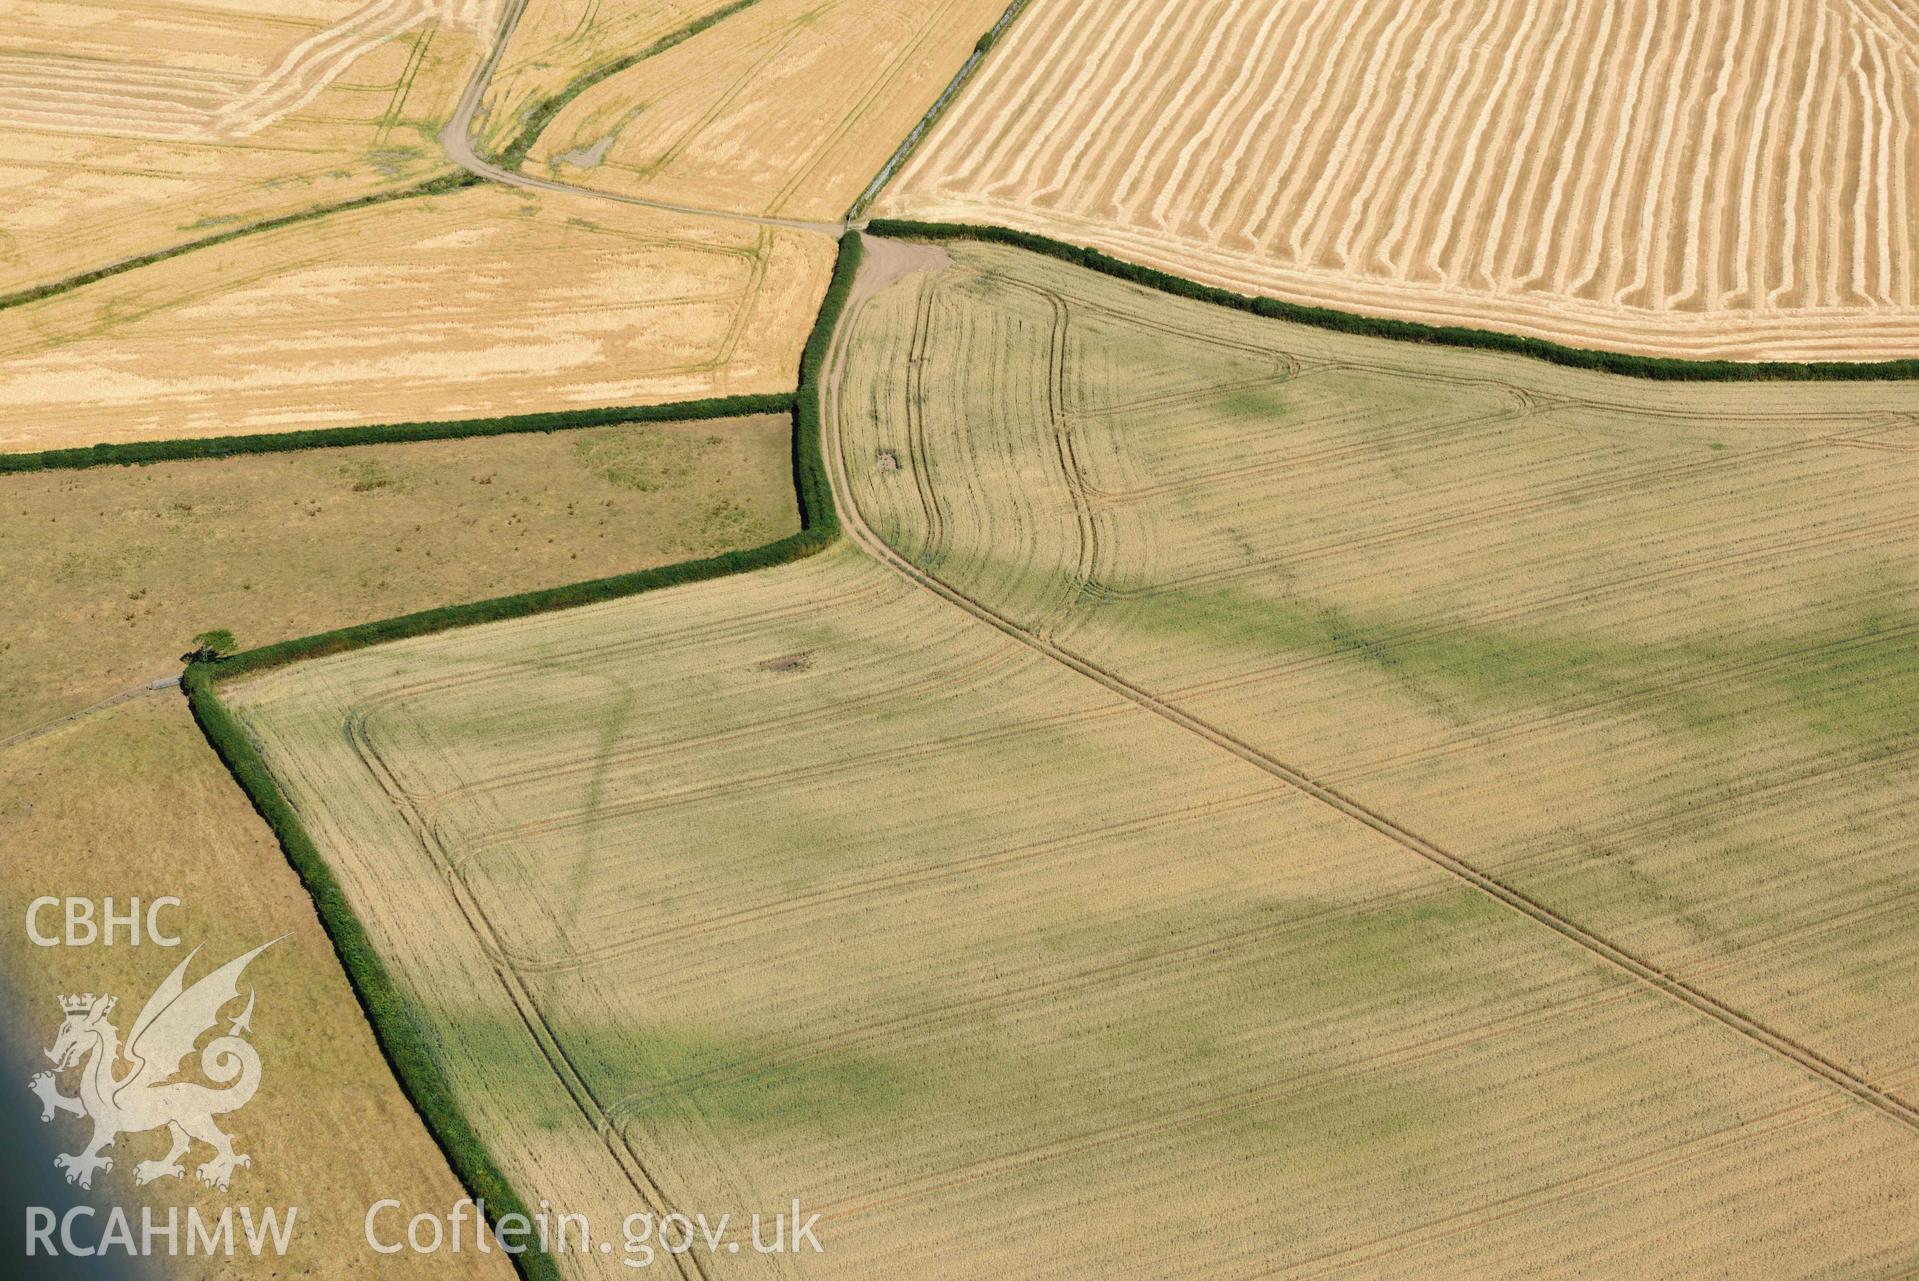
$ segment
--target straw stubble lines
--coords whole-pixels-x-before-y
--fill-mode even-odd
[[[480,33],[489,23],[493,0],[375,0],[319,29],[252,74],[220,68],[146,63],[106,64],[95,58],[38,53],[0,58],[0,123],[42,132],[95,133],[156,140],[199,141],[248,138],[307,106],[362,58],[382,44],[420,28],[444,28]]]
[[[1863,0],[1562,5],[1536,0],[1411,0],[1404,5],[1318,0],[1281,5],[1064,0],[1028,13],[879,203],[880,213],[1006,223],[1060,235],[1224,285],[1388,314],[1516,329],[1578,344],[1752,358],[1877,358],[1907,354],[1919,339],[1910,186],[1919,163],[1911,123],[1919,98],[1914,22]]]

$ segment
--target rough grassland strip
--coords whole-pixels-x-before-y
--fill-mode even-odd
[[[933,125],[946,110],[1015,18],[1027,7],[1029,0],[1014,0],[992,27],[977,42],[973,51],[954,75],[942,92],[856,200],[847,215],[849,221],[862,215],[887,183],[916,149]]]
[[[1919,379],[1919,357],[1872,362],[1695,360],[1578,348],[1548,340],[1489,330],[1382,318],[1240,294],[1114,257],[1095,248],[1077,246],[1033,233],[998,226],[929,222],[880,218],[867,223],[866,230],[878,236],[937,241],[963,239],[1011,245],[1167,293],[1293,323],[1342,332],[1413,342],[1506,352],[1568,367],[1662,381],[1850,381]]]
[[[217,696],[216,683],[292,661],[469,624],[536,613],[774,565],[813,554],[832,542],[839,531],[820,451],[820,400],[826,353],[859,266],[861,247],[858,232],[848,232],[801,364],[795,415],[795,480],[800,499],[802,532],[761,547],[613,578],[407,616],[256,649],[227,660],[189,665],[182,682],[197,724],[268,825],[313,898],[320,917],[394,1073],[470,1195],[485,1202],[491,1221],[526,1208],[463,1113],[440,1068],[431,1044],[320,853],[253,744]],[[528,1281],[548,1281],[559,1276],[551,1257],[534,1247],[513,1258]]]
[[[756,4],[759,0],[733,0],[733,2],[710,12],[667,34],[642,50],[621,56],[584,73],[557,93],[532,106],[527,112],[521,129],[493,159],[502,169],[517,170],[541,135],[563,109],[582,93],[609,78],[663,53],[708,29],[723,20]]]
[[[0,310],[23,305],[77,289],[120,274],[243,237],[392,201],[440,194],[479,183],[484,180],[467,172],[455,172],[400,190],[374,193],[327,205],[267,219],[174,246],[125,259],[52,282],[0,296]]]
[[[567,430],[626,423],[690,421],[792,411],[795,398],[787,392],[719,397],[654,405],[545,412],[489,418],[432,421],[199,438],[106,444],[33,453],[0,454],[0,474],[116,465],[125,466],[188,459],[205,459],[248,454]]]
[[[840,254],[813,331],[803,351],[797,398],[779,398],[779,407],[794,406],[794,450],[796,494],[802,526],[799,532],[757,547],[620,575],[414,613],[263,646],[206,666],[216,675],[207,679],[225,680],[291,662],[475,624],[521,617],[615,599],[657,589],[782,564],[814,554],[838,536],[839,525],[820,452],[820,386],[832,334],[856,274],[861,256],[858,233],[850,232],[842,239]],[[687,405],[647,407],[649,418],[684,419]],[[730,416],[743,412],[733,400],[724,412],[699,416]],[[697,408],[714,402],[690,402]]]

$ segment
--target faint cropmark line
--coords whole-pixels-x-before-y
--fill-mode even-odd
[[[244,1009],[230,1021],[226,1034],[216,1036],[199,1049],[199,1069],[214,1085],[179,1079],[200,1038],[219,1023],[222,1009],[241,996],[237,981],[249,963],[280,939],[274,939],[240,956],[187,986],[184,978],[198,948],[174,969],[147,1000],[123,1045],[110,1015],[117,1004],[114,996],[87,994],[60,998],[64,1019],[47,1057],[55,1067],[32,1076],[28,1088],[42,1100],[42,1122],[62,1113],[93,1120],[94,1132],[81,1152],[54,1158],[69,1183],[90,1189],[94,1172],[113,1169],[113,1160],[101,1154],[120,1137],[166,1127],[172,1143],[163,1159],[141,1161],[134,1169],[138,1184],[185,1174],[181,1159],[196,1140],[213,1148],[213,1156],[195,1169],[201,1183],[225,1190],[236,1167],[251,1167],[251,1158],[234,1150],[232,1140],[216,1125],[215,1118],[241,1109],[253,1098],[261,1079],[261,1060],[247,1040],[255,995],[249,987]],[[79,1074],[77,1095],[61,1094],[58,1077],[76,1068]],[[116,1074],[122,1062],[132,1066]]]

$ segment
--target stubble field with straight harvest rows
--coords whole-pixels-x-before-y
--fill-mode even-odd
[[[1631,0],[1621,3],[1298,0],[1292,3],[1058,0],[1023,16],[874,209],[881,214],[1015,225],[1245,292],[1398,318],[1517,331],[1582,346],[1695,357],[1868,360],[1908,356],[1919,343],[1919,220],[1913,205],[1919,162],[1919,17],[1888,0],[1763,4],[1739,0]]]
[[[1285,754],[1703,984],[1751,999],[1888,1092],[1912,1086],[1911,1045],[1858,966],[1822,949],[1847,930],[1899,986],[1895,835],[1912,802],[1879,754],[1891,723],[1870,714],[1897,612],[1899,417],[1876,388],[1837,389],[1822,409],[1771,410],[1760,388],[1731,417],[1709,389],[1642,386],[1247,321],[1006,251],[960,248],[953,268],[911,274],[882,246],[880,272],[855,308],[829,453],[853,510],[911,561],[900,571],[849,545],[787,568],[298,664],[222,687],[438,1037],[461,1102],[522,1194],[584,1209],[770,1210],[798,1194],[829,1245],[804,1274],[867,1277],[908,1256],[925,1276],[1590,1276],[1739,1276],[1751,1261],[1869,1276],[1911,1256],[1914,1130],[1755,1039],[1630,975],[1347,813],[1052,656],[1068,645],[1268,751]],[[1770,648],[1794,618],[1746,627],[1724,613],[1761,574],[1790,602],[1844,596],[1858,634],[1806,637],[1824,658],[1787,676]],[[928,572],[997,610],[999,627],[923,588]],[[1823,480],[1776,504],[1782,458]],[[1833,528],[1820,504],[1861,488],[1872,501]],[[1797,843],[1845,812],[1815,870]],[[712,1256],[710,1276],[747,1275],[761,1260]],[[617,1274],[604,1260],[565,1258],[569,1275]],[[1830,808],[1766,805],[1798,786]]]
[[[823,236],[614,207],[582,197],[488,185],[372,207],[243,238],[0,313],[0,354],[9,371],[0,393],[0,451],[26,451],[96,443],[505,415],[790,390],[801,346],[830,268],[833,244]]]
[[[758,0],[682,43],[584,91],[559,113],[528,156],[527,172],[616,193],[733,212],[818,220],[839,219],[917,123],[1006,7],[1006,0]]]
[[[186,6],[139,0],[65,0],[9,7],[0,20],[0,295],[260,221],[413,184],[451,171],[436,138],[492,30],[495,0],[274,0],[267,4]]]

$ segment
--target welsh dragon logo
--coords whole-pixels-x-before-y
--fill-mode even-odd
[[[213,1119],[240,1109],[254,1097],[262,1074],[259,1054],[243,1037],[249,1029],[255,998],[250,988],[244,1009],[231,1019],[227,1032],[208,1041],[199,1053],[200,1070],[221,1088],[177,1079],[201,1037],[219,1023],[221,1011],[240,996],[238,981],[245,967],[278,939],[239,956],[188,986],[184,976],[198,948],[177,966],[145,1003],[123,1045],[110,1016],[117,1002],[112,996],[88,994],[60,998],[64,1019],[48,1057],[55,1069],[34,1074],[28,1086],[41,1100],[43,1122],[63,1113],[93,1120],[93,1135],[81,1152],[54,1158],[69,1182],[88,1189],[96,1171],[113,1169],[112,1159],[101,1154],[120,1136],[166,1127],[172,1144],[164,1159],[139,1162],[134,1171],[137,1184],[185,1174],[181,1159],[196,1140],[214,1149],[212,1157],[197,1166],[196,1175],[205,1184],[225,1190],[235,1168],[252,1165]],[[81,1069],[77,1096],[61,1094],[55,1074]]]

